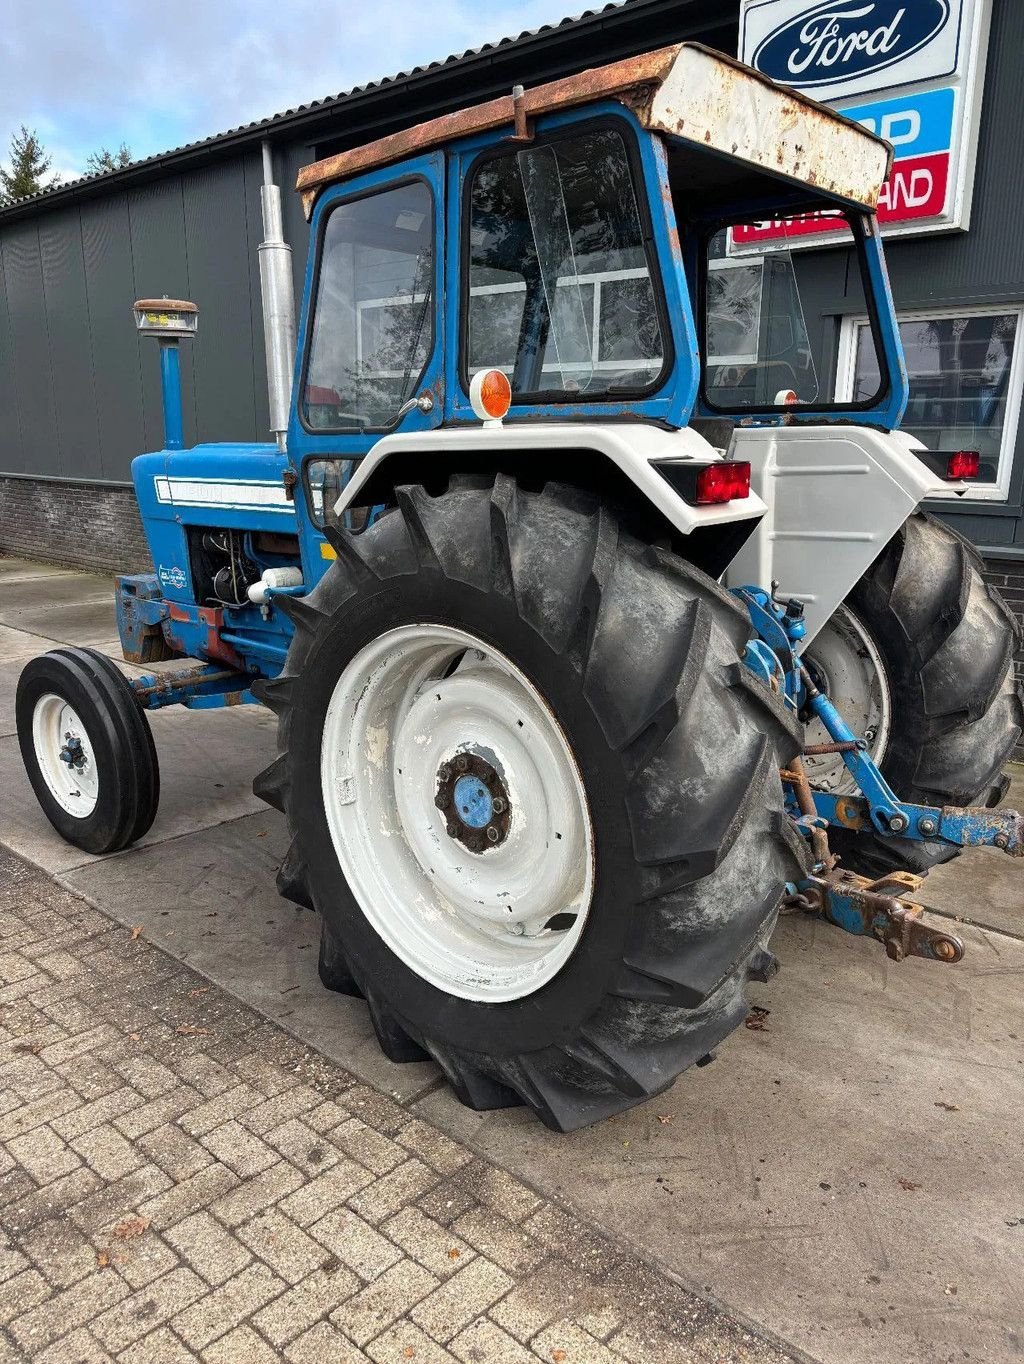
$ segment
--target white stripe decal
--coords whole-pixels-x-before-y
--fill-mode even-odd
[[[294,507],[281,483],[269,481],[244,481],[220,479],[193,479],[156,476],[153,481],[158,502],[175,506],[201,507],[245,511],[264,511],[294,515]]]

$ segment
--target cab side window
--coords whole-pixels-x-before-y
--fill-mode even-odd
[[[329,215],[323,235],[309,355],[300,409],[307,428],[338,432],[380,429],[393,420],[404,401],[415,393],[433,346],[434,214],[432,192],[426,183],[416,180],[339,205]]]

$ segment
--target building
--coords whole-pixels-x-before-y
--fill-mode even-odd
[[[163,444],[156,358],[133,331],[130,309],[135,297],[167,295],[195,299],[201,311],[199,338],[183,351],[185,440],[267,439],[269,423],[257,257],[263,144],[269,144],[285,201],[285,234],[292,247],[297,294],[306,258],[307,228],[291,185],[302,164],[467,104],[670,42],[690,39],[746,56],[778,77],[779,54],[793,53],[794,26],[804,31],[796,81],[893,137],[899,154],[890,195],[912,211],[887,239],[887,256],[911,372],[911,403],[905,425],[932,446],[980,448],[993,481],[964,499],[936,507],[981,549],[993,579],[1024,614],[1024,439],[1019,422],[1024,372],[1024,260],[1017,136],[1021,124],[1016,54],[1024,50],[1024,6],[1012,0],[917,0],[913,7],[874,0],[854,31],[814,0],[627,0],[581,16],[317,102],[106,174],[70,183],[0,211],[0,550],[101,569],[136,569],[148,562],[128,475],[133,455]],[[833,336],[828,384],[845,397],[871,379],[855,295],[839,298],[813,293],[813,326]],[[924,91],[928,110],[942,106],[944,82],[957,86],[957,111],[970,109],[967,132],[951,113],[944,151],[931,133],[900,124],[901,95]],[[914,53],[939,52],[924,87],[900,76],[897,24],[917,24],[908,41]],[[893,87],[867,79],[871,95],[844,93],[842,63],[871,67],[866,52]],[[944,204],[915,173],[943,158],[951,186]],[[974,42],[973,78],[963,59]]]

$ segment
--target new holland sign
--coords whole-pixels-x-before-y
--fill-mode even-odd
[[[827,102],[894,144],[894,166],[880,199],[878,216],[887,236],[967,228],[969,222],[991,0],[827,0],[741,0],[740,57],[772,78]],[[816,242],[835,233],[834,223],[824,215],[788,225],[766,223],[735,233],[737,247],[794,236]]]

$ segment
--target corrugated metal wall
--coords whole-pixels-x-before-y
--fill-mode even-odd
[[[269,439],[257,248],[262,236],[260,154],[256,151],[120,193],[49,212],[0,229],[0,472],[124,482],[135,454],[162,446],[162,420],[156,344],[135,334],[131,308],[136,297],[163,296],[192,298],[200,308],[199,338],[181,347],[185,441]],[[297,196],[289,192],[298,167],[311,158],[304,144],[276,153],[277,173],[286,197],[286,230],[293,244],[296,290],[302,285],[307,233]]]

